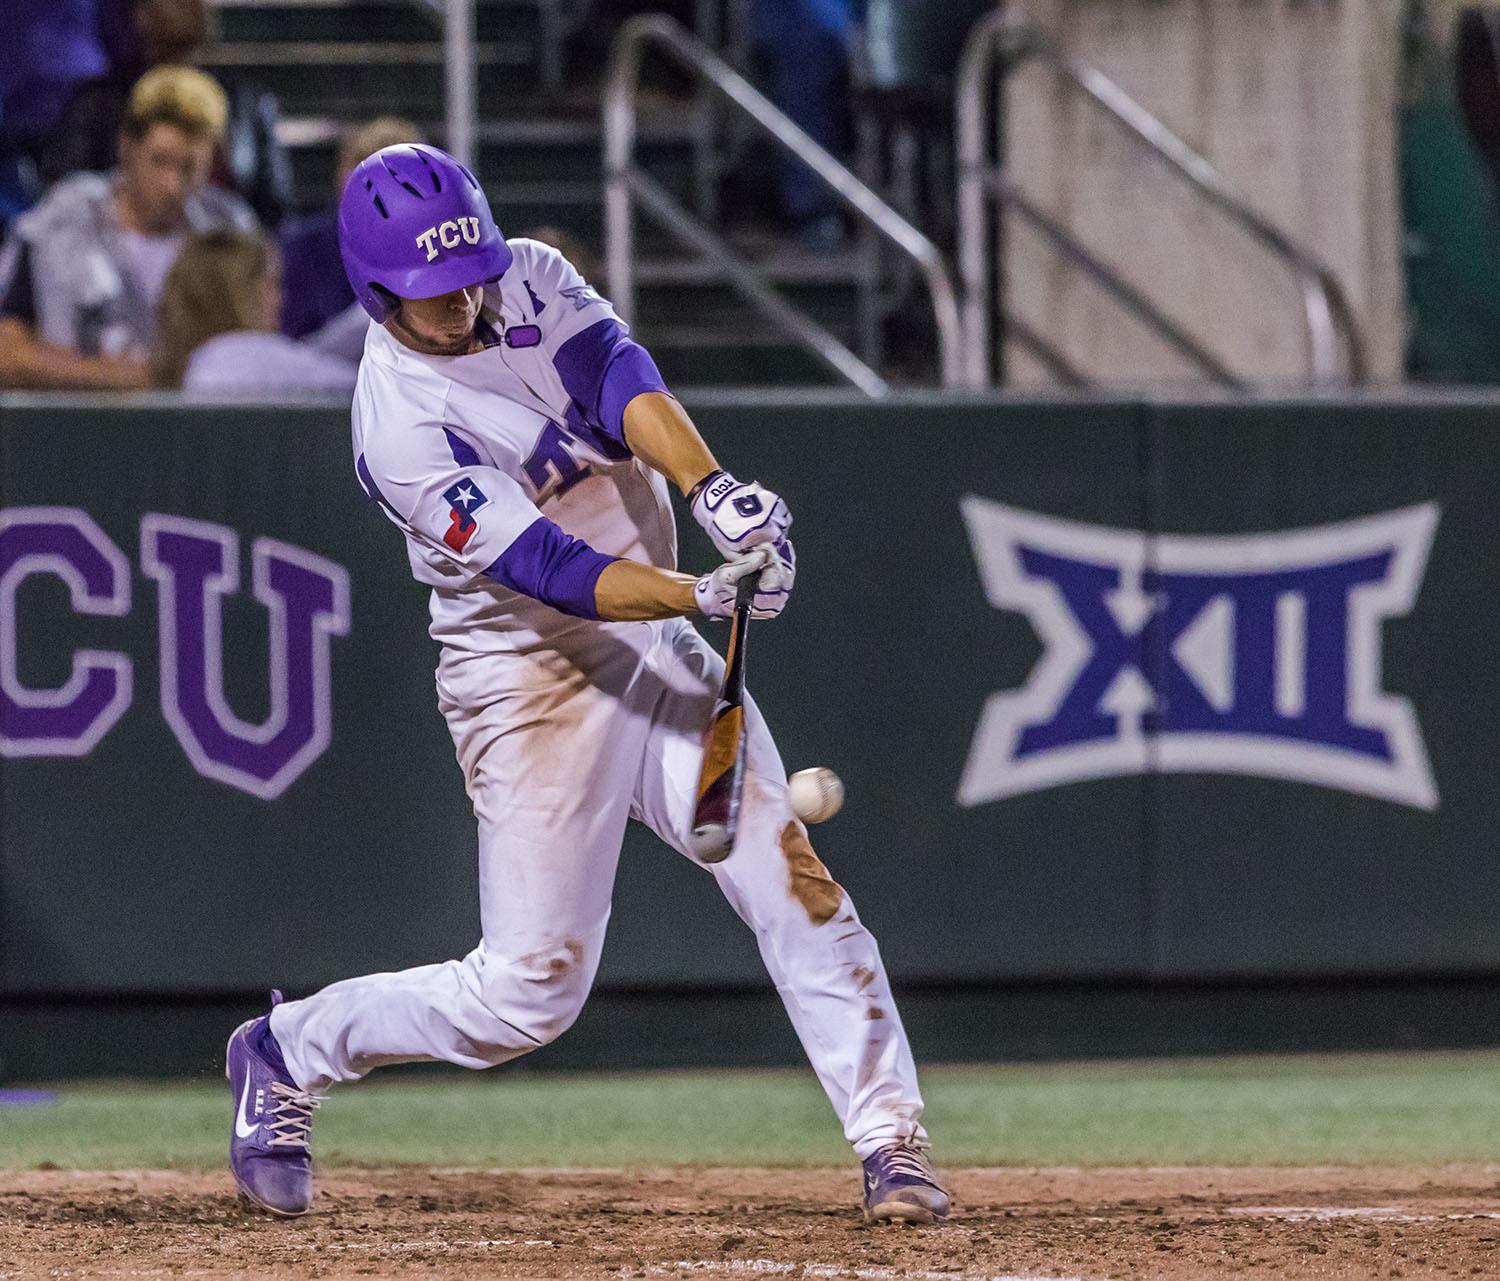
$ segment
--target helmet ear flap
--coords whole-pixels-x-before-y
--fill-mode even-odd
[[[377,318],[381,324],[396,314],[399,309],[400,298],[380,284],[370,281],[368,287],[382,308],[383,314]]]

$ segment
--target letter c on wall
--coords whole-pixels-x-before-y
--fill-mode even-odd
[[[23,685],[18,674],[17,594],[20,583],[32,574],[52,574],[67,586],[75,613],[122,618],[130,610],[131,568],[117,546],[87,514],[77,508],[37,506],[0,509],[0,756],[81,756],[89,753],[129,707],[133,695],[131,659],[117,652],[81,649],[73,653],[70,678],[60,687],[38,689]]]

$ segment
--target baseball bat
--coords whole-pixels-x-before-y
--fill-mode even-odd
[[[738,587],[726,660],[725,675],[704,740],[704,756],[699,780],[692,835],[695,853],[701,862],[712,864],[726,859],[734,848],[744,783],[746,730],[744,716],[745,657],[749,618],[760,576],[757,572],[742,579]]]

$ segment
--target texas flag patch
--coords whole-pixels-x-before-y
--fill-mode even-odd
[[[443,537],[445,543],[456,552],[462,552],[477,529],[473,514],[488,502],[488,498],[472,479],[465,479],[456,483],[444,492],[444,498],[450,505],[451,524]]]

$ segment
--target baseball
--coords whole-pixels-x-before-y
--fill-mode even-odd
[[[699,827],[695,827],[692,834],[693,851],[698,860],[705,864],[713,864],[723,861],[732,850],[732,843],[729,838],[728,830],[724,824],[710,823]]]
[[[845,793],[843,784],[837,774],[827,767],[813,767],[793,773],[788,779],[789,793],[792,808],[797,817],[807,823],[820,823],[834,816],[842,807]]]

